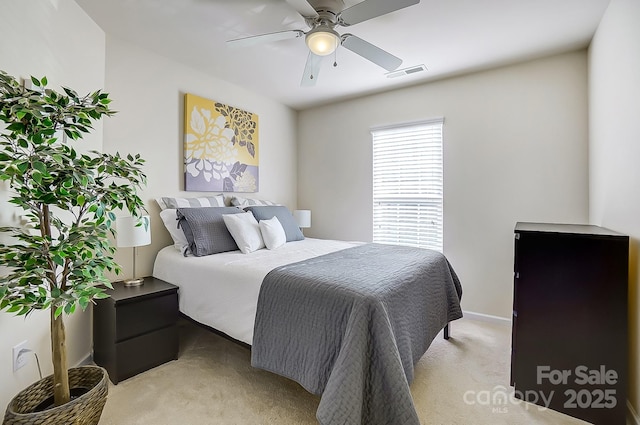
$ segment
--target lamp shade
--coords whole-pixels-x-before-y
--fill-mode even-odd
[[[150,222],[149,215],[138,217],[130,217],[132,216],[118,217],[116,220],[116,245],[119,247],[134,247],[148,245],[151,243]]]
[[[325,26],[319,26],[306,34],[305,40],[308,47],[314,54],[321,56],[325,56],[334,52],[340,43],[340,37],[338,33],[330,28]]]
[[[294,210],[293,215],[297,223],[300,228],[307,228],[311,227],[311,211],[309,210]]]

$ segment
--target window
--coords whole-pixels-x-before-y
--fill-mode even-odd
[[[373,150],[373,241],[379,243],[405,245],[432,249],[442,251],[443,245],[443,165],[442,140],[443,118],[414,124],[372,129]]]

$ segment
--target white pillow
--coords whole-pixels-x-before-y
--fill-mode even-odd
[[[258,222],[250,211],[245,213],[231,214],[224,214],[222,217],[229,232],[235,241],[242,253],[246,254],[265,247]]]
[[[260,230],[266,247],[270,250],[275,249],[282,246],[286,243],[286,234],[283,227],[280,222],[276,216],[275,216],[270,219],[261,220],[259,223]]]
[[[177,227],[178,223],[176,209],[165,209],[160,212],[160,216],[165,226],[169,232],[174,242],[174,247],[179,251],[183,253],[186,248],[188,248],[188,242],[186,237],[182,229]]]

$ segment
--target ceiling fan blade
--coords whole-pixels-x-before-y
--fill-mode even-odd
[[[286,0],[287,3],[296,10],[305,18],[317,17],[318,15],[315,9],[309,4],[307,0]]]
[[[238,39],[230,40],[226,42],[228,47],[245,47],[252,46],[258,44],[288,39],[297,38],[304,36],[304,32],[300,30],[288,30],[284,31],[259,35],[246,37]]]
[[[315,54],[311,52],[309,52],[301,82],[301,86],[315,86],[318,79],[318,76],[323,57]]]
[[[388,71],[392,71],[396,69],[401,65],[402,61],[401,59],[360,38],[351,34],[344,34],[342,37],[342,46],[387,70]]]
[[[342,11],[338,16],[338,18],[340,25],[347,26],[352,25],[380,16],[390,13],[394,11],[420,3],[420,0],[396,0],[392,1],[386,0],[366,0]]]

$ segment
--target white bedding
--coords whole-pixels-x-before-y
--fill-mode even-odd
[[[301,241],[289,242],[275,250],[262,249],[248,254],[235,251],[200,257],[185,257],[172,246],[165,247],[157,255],[154,266],[153,276],[179,286],[179,301],[180,311],[194,320],[218,330],[240,341],[251,344],[253,337],[253,330],[260,287],[263,279],[269,271],[276,267],[337,251],[361,244],[360,242],[349,242],[307,238]]]

